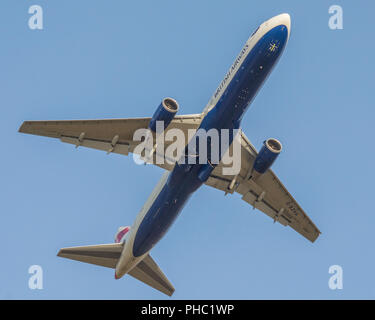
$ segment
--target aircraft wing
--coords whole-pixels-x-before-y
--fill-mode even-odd
[[[318,229],[290,194],[277,177],[272,170],[268,170],[255,181],[247,179],[252,168],[257,152],[246,136],[241,131],[241,171],[237,177],[222,174],[222,164],[218,165],[206,182],[206,184],[229,193],[237,192],[242,195],[242,199],[268,215],[274,220],[285,226],[289,226],[314,243],[320,233]],[[133,141],[133,135],[136,130],[142,128],[147,128],[150,118],[134,118],[128,119],[84,120],[40,121],[25,121],[20,128],[19,132],[61,139],[62,142],[85,147],[126,155],[130,152],[133,153],[140,141]],[[187,130],[192,129],[196,130],[199,126],[201,121],[201,114],[175,116],[164,133],[166,134],[170,129],[179,128],[185,133],[186,145],[188,137]],[[170,171],[174,166],[166,161],[162,164],[157,164],[155,152],[152,163]],[[228,188],[236,177],[233,189]],[[164,143],[164,151],[169,146],[168,141]]]
[[[83,120],[42,121],[25,121],[19,129],[19,132],[55,138],[59,139],[63,142],[75,145],[76,147],[81,146],[119,154],[128,155],[129,152],[133,153],[136,146],[141,142],[137,141],[133,141],[133,134],[138,129],[147,128],[151,118],[130,118],[126,119]],[[170,129],[178,128],[183,131],[185,135],[186,142],[184,146],[189,142],[187,140],[188,136],[187,131],[190,129],[197,129],[201,121],[201,114],[175,116],[171,123],[164,132],[165,136]],[[156,160],[156,151],[153,155],[153,163],[167,170],[172,170],[173,165],[166,161],[162,164],[158,164]],[[173,142],[164,142],[164,151]]]
[[[237,176],[223,175],[222,172],[223,165],[219,164],[206,182],[206,184],[228,193],[236,192],[242,195],[242,200],[266,214],[275,221],[285,226],[289,226],[313,243],[321,233],[319,230],[307,215],[280,181],[272,170],[268,170],[255,181],[249,178],[252,167],[257,154],[256,150],[241,130],[240,140],[241,138],[241,171]]]

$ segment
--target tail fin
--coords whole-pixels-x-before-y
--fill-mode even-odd
[[[115,243],[111,244],[95,245],[88,246],[64,248],[58,252],[58,256],[87,263],[115,269],[122,252],[124,243]],[[129,275],[162,292],[170,296],[172,295],[175,290],[173,286],[149,254],[142,261],[138,263],[136,267],[129,272]]]
[[[126,241],[126,237],[131,228],[130,226],[125,226],[127,227],[122,226],[121,228],[120,226],[115,236],[115,243],[120,243]]]

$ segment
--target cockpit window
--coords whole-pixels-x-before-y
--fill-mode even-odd
[[[251,38],[254,34],[255,36],[255,33],[259,30],[260,26],[259,25],[253,33],[252,32]]]

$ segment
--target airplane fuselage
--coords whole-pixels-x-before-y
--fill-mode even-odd
[[[280,57],[288,40],[290,31],[290,17],[286,13],[275,17],[262,24],[253,34],[246,43],[239,55],[202,113],[202,120],[199,128],[206,130],[215,129],[227,129],[231,130],[239,128],[243,117],[247,109]],[[182,164],[176,163],[172,171],[165,173],[137,217],[126,239],[124,249],[116,268],[115,277],[119,278],[127,273],[139,263],[165,234],[177,217],[190,197],[205,181],[215,166],[209,163],[203,164]],[[229,137],[232,143],[233,135]]]

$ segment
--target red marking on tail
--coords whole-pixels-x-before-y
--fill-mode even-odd
[[[118,233],[116,236],[115,242],[118,243],[120,242],[123,237],[130,229],[130,227],[125,227],[124,229],[119,232]]]

